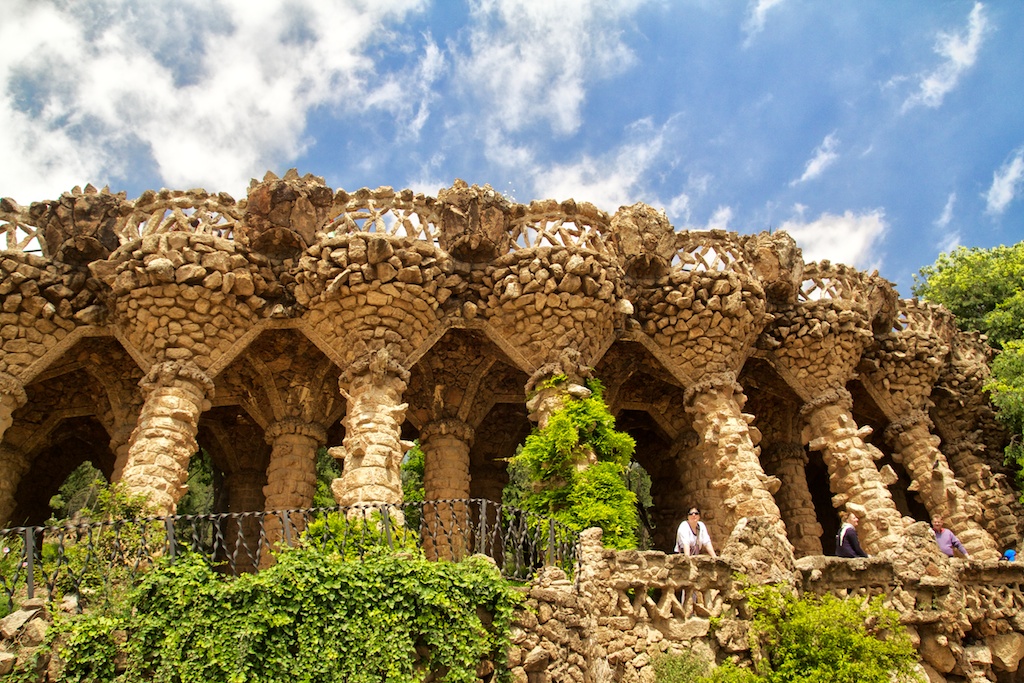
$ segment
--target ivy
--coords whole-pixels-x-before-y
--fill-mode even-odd
[[[457,683],[477,681],[477,668],[483,660],[492,660],[502,672],[513,615],[522,598],[485,558],[473,557],[459,563],[427,561],[421,554],[406,550],[399,554],[379,548],[367,551],[361,561],[349,561],[343,554],[315,546],[282,551],[274,565],[257,574],[226,578],[198,556],[183,556],[148,573],[122,603],[103,612],[58,620],[52,630],[58,634],[66,681],[169,682],[321,682],[376,683],[383,680],[412,683],[429,679]],[[114,667],[117,656],[125,658],[123,667]]]
[[[629,490],[624,479],[635,448],[635,442],[627,433],[616,431],[614,419],[603,399],[603,386],[595,379],[587,382],[592,395],[583,399],[569,400],[549,417],[546,427],[533,432],[510,462],[511,486],[522,486],[524,490],[503,495],[504,502],[514,501],[524,509],[557,519],[577,532],[594,525],[603,528],[603,541],[607,547],[623,549],[636,547],[638,522],[636,512],[636,494]]]

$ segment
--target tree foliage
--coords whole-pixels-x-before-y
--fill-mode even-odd
[[[636,547],[638,522],[636,507],[637,495],[627,487],[625,476],[635,449],[635,442],[627,433],[616,431],[614,419],[603,399],[603,386],[594,379],[587,383],[592,393],[588,398],[567,400],[564,406],[549,417],[546,428],[533,431],[510,463],[510,479],[521,489],[513,494],[503,496],[503,501],[546,516],[551,516],[577,531],[593,526],[601,527],[604,531],[603,540],[606,546],[620,549]]]
[[[951,252],[941,254],[934,265],[922,268],[913,289],[915,295],[945,306],[957,316],[957,324],[961,329],[978,331],[987,335],[989,344],[1002,352],[993,360],[991,379],[985,388],[998,410],[997,416],[1011,432],[1012,439],[1006,450],[1006,460],[1016,466],[1018,488],[1023,488],[1024,458],[1024,242],[1009,247],[1003,246],[987,249],[961,247]]]
[[[922,267],[913,287],[913,293],[921,298],[943,305],[956,315],[958,324],[962,329],[979,331],[987,335],[992,346],[1001,350],[1008,341],[1024,339],[1024,241],[1010,247],[1000,246],[990,249],[961,247],[951,252],[940,254],[934,265]]]

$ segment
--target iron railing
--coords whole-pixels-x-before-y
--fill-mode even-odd
[[[273,562],[273,549],[309,544],[340,553],[349,559],[360,559],[373,548],[386,547],[397,550],[421,548],[429,559],[457,560],[475,553],[492,557],[504,577],[528,581],[542,566],[558,566],[573,573],[577,559],[578,534],[557,521],[483,499],[453,499],[391,505],[383,504],[289,510],[73,522],[55,526],[31,526],[0,529],[0,596],[10,609],[18,600],[44,594],[48,600],[71,594],[90,599],[132,583],[161,558],[172,560],[183,552],[199,553],[219,571],[232,575],[257,571]]]

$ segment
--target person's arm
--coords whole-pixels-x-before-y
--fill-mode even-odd
[[[868,557],[867,553],[863,551],[859,543],[859,539],[856,531],[857,530],[851,527],[848,531],[847,538],[856,557]]]
[[[709,537],[706,544],[707,549],[709,553],[712,558],[717,558],[717,555],[715,551]]]
[[[703,547],[707,548],[709,555],[713,558],[717,558],[717,555],[714,549],[711,541],[709,532],[707,530],[706,526],[703,522],[699,522],[699,530],[698,541],[702,543]]]
[[[963,554],[965,558],[969,558],[970,556],[967,550],[955,535],[950,532],[951,538],[951,543],[953,547]]]

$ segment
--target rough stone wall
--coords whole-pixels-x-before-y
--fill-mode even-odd
[[[498,497],[507,477],[504,463],[535,422],[557,405],[533,393],[556,374],[602,379],[612,411],[641,444],[636,457],[652,475],[651,543],[667,551],[687,505],[701,505],[717,545],[750,516],[781,519],[800,557],[829,552],[835,513],[848,507],[862,512],[861,540],[871,553],[899,547],[911,520],[894,501],[893,488],[904,475],[916,508],[942,515],[982,558],[1019,543],[1024,517],[998,453],[1005,439],[982,392],[988,357],[977,339],[957,332],[942,309],[898,299],[890,282],[840,264],[806,262],[788,235],[676,230],[661,212],[639,203],[609,214],[576,200],[514,203],[488,188],[457,182],[433,197],[389,188],[333,191],[319,177],[291,172],[253,182],[244,201],[200,190],[147,192],[134,200],[89,186],[24,208],[8,198],[0,201],[0,220],[9,246],[0,259],[0,512],[4,521],[34,521],[51,485],[41,471],[65,472],[88,458],[171,512],[184,492],[184,472],[197,447],[207,447],[227,487],[227,509],[299,507],[310,502],[312,459],[323,445],[345,466],[333,492],[341,502],[400,501],[399,463],[410,439],[423,437],[431,486],[438,494]],[[824,463],[829,481],[808,481],[807,462]]]
[[[654,681],[654,658],[687,652],[713,665],[728,659],[750,666],[749,619],[737,577],[741,574],[754,583],[783,583],[806,595],[832,594],[842,598],[884,596],[885,605],[900,612],[920,657],[919,667],[929,683],[973,681],[1018,681],[1024,652],[1024,595],[1021,591],[1024,567],[1004,562],[949,559],[936,550],[929,526],[921,522],[910,527],[898,547],[876,558],[848,560],[814,555],[794,560],[792,548],[776,520],[746,517],[737,527],[717,561],[707,556],[687,557],[652,551],[616,551],[600,548],[600,530],[584,532],[578,574],[571,582],[560,570],[547,569],[529,587],[527,608],[516,626],[510,660],[514,680],[529,683],[560,681],[646,683]]]

